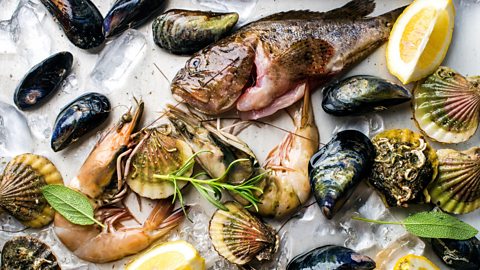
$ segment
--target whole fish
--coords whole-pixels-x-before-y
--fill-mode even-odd
[[[371,0],[353,0],[342,7],[324,13],[307,11],[292,11],[274,14],[249,24],[230,36],[223,39],[196,53],[177,74],[172,83],[171,88],[172,93],[177,100],[187,103],[203,113],[216,115],[236,107],[242,114],[244,118],[255,119],[270,115],[278,110],[289,106],[303,97],[307,85],[318,86],[324,84],[370,54],[387,40],[393,24],[405,7],[397,9],[377,17],[365,17],[375,9],[375,2]]]

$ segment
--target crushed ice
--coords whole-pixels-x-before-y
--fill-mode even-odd
[[[194,4],[209,8],[209,10],[219,12],[235,12],[239,14],[239,20],[238,24],[241,25],[245,23],[250,17],[258,1],[259,0],[192,0]]]
[[[15,107],[0,100],[0,157],[7,158],[20,154],[33,151],[34,145],[31,132],[26,119],[24,115],[18,111]]]

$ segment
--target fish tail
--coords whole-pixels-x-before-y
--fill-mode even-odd
[[[393,27],[393,24],[404,10],[407,6],[402,6],[404,7],[401,7],[386,13],[379,16],[378,17],[379,19],[383,19],[390,24],[387,25],[391,28]]]

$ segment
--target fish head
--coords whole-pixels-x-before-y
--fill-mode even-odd
[[[251,80],[254,63],[254,50],[252,46],[242,41],[235,39],[235,37],[230,37],[202,50],[193,55],[186,63],[185,67],[180,70],[175,77],[171,85],[171,90],[173,95],[178,101],[187,103],[201,112],[211,115],[216,115],[229,110],[233,107],[236,101]]]

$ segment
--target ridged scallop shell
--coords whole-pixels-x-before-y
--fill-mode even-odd
[[[1,270],[12,270],[16,269],[27,270],[59,270],[61,269],[55,256],[52,252],[49,246],[35,238],[28,236],[21,236],[12,239],[6,242],[2,250],[1,265]]]
[[[226,259],[231,262],[240,265],[244,265],[256,258],[259,260],[270,260],[278,248],[279,240],[274,229],[265,224],[246,210],[239,204],[235,202],[228,202],[224,204],[229,211],[217,210],[214,214],[210,222],[209,233],[214,247],[217,252]]]
[[[414,100],[413,104],[415,121],[423,133],[434,140],[445,143],[457,143],[466,141],[477,131],[480,109],[480,77],[465,77],[459,74],[454,70],[447,67],[440,67],[435,73],[430,76],[423,82],[418,84],[414,91]]]
[[[424,201],[425,190],[429,183],[433,181],[437,175],[438,169],[438,159],[436,153],[433,149],[427,142],[422,135],[407,129],[395,129],[385,131],[376,135],[371,141],[375,147],[376,156],[369,179],[369,183],[377,190],[387,206],[400,206],[407,207],[409,203],[418,203]]]
[[[468,213],[480,208],[480,147],[475,147],[465,151],[459,151],[448,149],[437,150],[437,155],[439,159],[439,172],[435,181],[428,186],[429,200],[441,208],[445,212],[456,214],[463,214]]]
[[[32,154],[23,154],[13,158],[7,165],[4,171],[0,184],[0,207],[20,221],[23,224],[28,227],[39,228],[49,224],[53,219],[55,212],[45,199],[41,191],[42,187],[48,184],[63,184],[63,180],[61,175],[54,165],[47,158]]]

